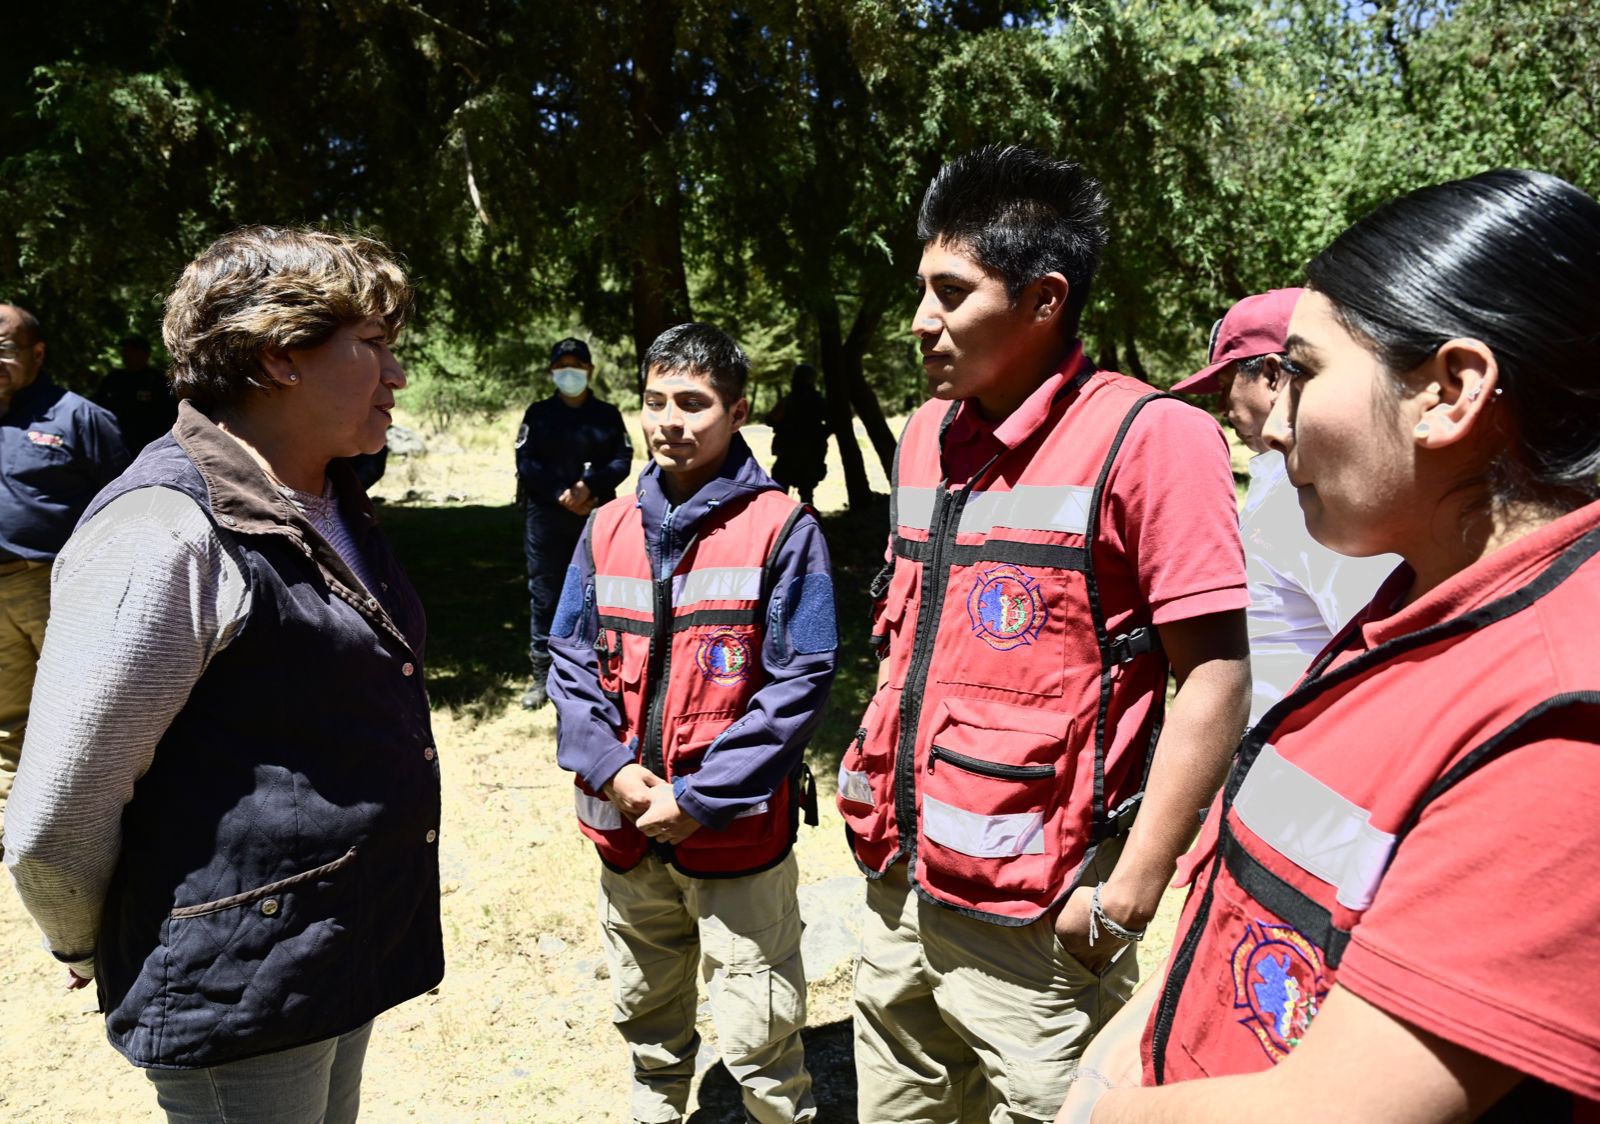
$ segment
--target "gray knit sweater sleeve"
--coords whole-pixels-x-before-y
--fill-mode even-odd
[[[132,491],[111,502],[73,536],[54,563],[51,606],[21,762],[4,815],[5,862],[28,911],[43,930],[47,948],[81,975],[90,975],[105,894],[121,850],[121,817],[137,780],[148,770],[157,745],[211,659],[235,637],[249,615],[250,593],[238,547],[219,532],[192,498],[171,488],[153,487]]]

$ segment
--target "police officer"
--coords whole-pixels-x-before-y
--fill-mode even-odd
[[[0,806],[8,795],[21,753],[37,659],[42,647],[48,611],[51,564],[92,498],[129,464],[128,455],[112,414],[78,395],[57,386],[41,371],[46,348],[42,327],[32,313],[17,306],[0,304]]]
[[[532,683],[521,699],[524,709],[537,709],[547,702],[545,681],[550,665],[548,642],[549,629],[569,562],[590,511],[615,497],[617,487],[630,473],[633,449],[618,408],[597,399],[588,388],[594,368],[586,341],[567,337],[554,346],[549,367],[557,392],[531,405],[526,412],[515,443],[519,499],[525,511],[525,551],[530,599]]]

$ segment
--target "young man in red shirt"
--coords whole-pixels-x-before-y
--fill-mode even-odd
[[[1076,334],[1105,235],[1101,192],[1080,167],[1019,148],[984,148],[953,161],[937,174],[921,205],[921,299],[914,322],[932,398],[908,422],[896,461],[889,566],[880,580],[873,632],[883,657],[877,691],[842,762],[838,799],[858,862],[869,879],[867,925],[856,983],[856,1048],[861,1120],[1050,1120],[1071,1082],[1077,1055],[1097,1027],[1127,999],[1137,972],[1133,950],[1220,779],[1243,725],[1249,698],[1243,563],[1227,448],[1214,419],[1135,380],[1094,368]],[[1168,666],[1179,687],[1162,723]]]

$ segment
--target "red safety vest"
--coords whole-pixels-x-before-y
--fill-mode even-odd
[[[613,699],[623,717],[618,740],[635,742],[638,761],[668,781],[695,773],[717,737],[746,712],[749,701],[768,680],[761,654],[766,632],[766,615],[778,550],[804,509],[780,491],[768,489],[743,502],[726,505],[705,516],[671,577],[654,578],[638,506],[630,496],[613,501],[595,512],[589,534],[599,632],[596,642],[601,689]],[[577,780],[576,805],[582,831],[595,843],[603,860],[617,870],[629,870],[653,848],[682,872],[701,877],[735,876],[768,868],[786,857],[797,834],[799,776],[719,831],[704,826],[678,845],[653,844],[609,801]]]
[[[1167,669],[1145,606],[1104,605],[1094,573],[1106,480],[1123,439],[1140,408],[1160,394],[1141,382],[1081,363],[1035,431],[964,482],[943,479],[940,443],[959,406],[929,402],[910,419],[897,452],[891,498],[893,569],[880,576],[873,638],[884,652],[878,688],[840,767],[838,801],[859,866],[874,879],[903,857],[914,885],[926,898],[986,920],[1016,926],[1037,919],[1071,890],[1097,844],[1128,829],[1162,716]],[[1134,618],[1117,636],[1109,635],[1105,622],[1131,610]]]
[[[1147,1083],[1260,1071],[1279,1061],[1298,1043],[1336,979],[1343,954],[1399,848],[1431,802],[1479,768],[1539,736],[1537,719],[1566,707],[1584,707],[1600,718],[1600,674],[1592,657],[1592,608],[1600,594],[1600,529],[1590,529],[1520,589],[1416,631],[1395,637],[1332,667],[1359,627],[1359,617],[1314,662],[1299,685],[1246,734],[1218,804],[1208,813],[1205,838],[1185,863],[1198,872],[1179,927],[1181,938],[1144,1041]],[[1571,1114],[1569,1096],[1529,1081],[1494,1109],[1493,1119],[1559,1119]],[[1546,1110],[1552,1098],[1568,1105],[1566,1112]]]

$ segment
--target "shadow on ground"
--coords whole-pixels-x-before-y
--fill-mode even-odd
[[[427,609],[429,624],[427,659],[429,692],[436,704],[484,718],[504,708],[522,691],[527,679],[528,607],[522,544],[522,515],[515,506],[385,504],[379,517]],[[880,498],[868,510],[824,515],[822,521],[832,554],[840,629],[839,671],[828,711],[811,745],[811,763],[818,775],[833,775],[870,696],[876,678],[876,662],[869,649],[870,582],[881,565],[886,534],[887,500]]]
[[[475,505],[427,506],[388,504],[378,509],[381,522],[427,610],[429,629],[426,657],[430,695],[435,704],[485,717],[500,710],[522,691],[528,674],[528,607],[520,512],[516,507]]]
[[[817,1124],[855,1124],[857,1091],[853,1061],[852,1023],[842,1020],[826,1025],[808,1028],[803,1033],[808,1070],[815,1075],[824,1073],[828,1079],[816,1083],[813,1090],[818,1109]],[[698,1102],[689,1118],[689,1124],[740,1124],[747,1119],[743,1111],[739,1087],[720,1061],[705,1076],[700,1087]]]

